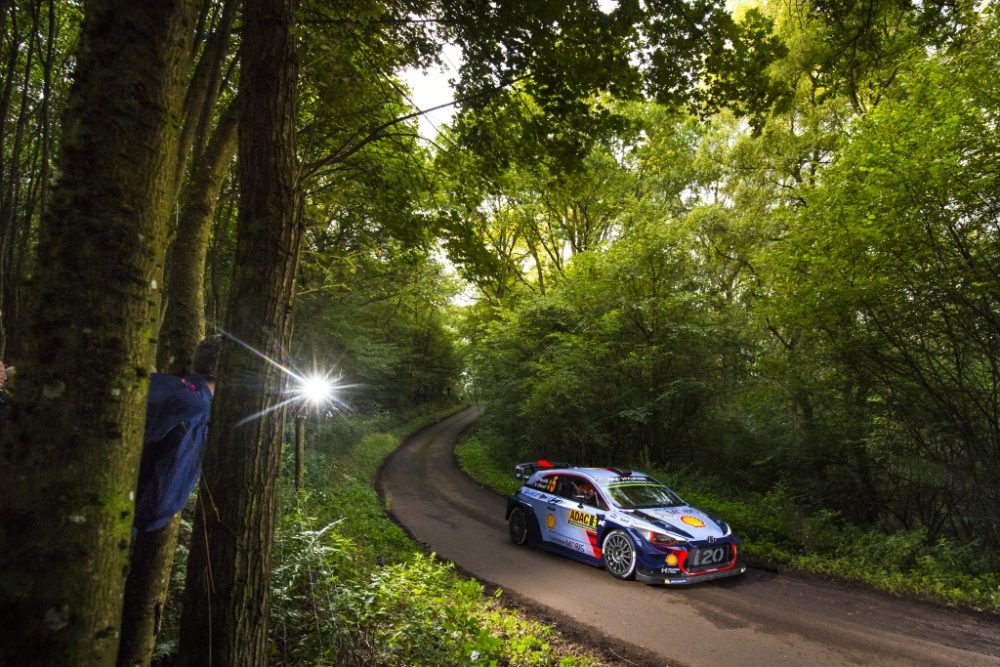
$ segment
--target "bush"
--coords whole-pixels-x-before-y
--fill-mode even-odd
[[[481,483],[503,494],[515,493],[520,484],[513,476],[513,469],[516,462],[509,453],[495,454],[502,443],[499,438],[489,432],[477,431],[458,447],[455,452],[460,466],[467,474]]]
[[[290,489],[283,489],[285,508],[276,537],[276,565],[272,582],[271,636],[272,664],[352,667],[468,665],[578,667],[598,664],[595,659],[569,654],[579,649],[553,646],[560,640],[551,628],[524,620],[485,596],[480,584],[460,577],[453,568],[419,552],[403,531],[386,517],[371,481],[382,460],[398,445],[401,435],[444,414],[440,412],[422,414],[393,433],[361,433],[352,443],[341,440],[351,430],[343,425],[320,434],[313,464],[325,479],[320,490],[297,495]]]

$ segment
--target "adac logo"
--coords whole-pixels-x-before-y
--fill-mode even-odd
[[[548,514],[546,520],[546,525],[550,530],[555,528],[556,522],[556,517],[552,514]]]
[[[596,528],[597,524],[597,516],[592,514],[586,513],[578,510],[572,509],[569,514],[569,523],[586,528]]]
[[[690,515],[686,515],[681,517],[681,521],[686,524],[693,527],[700,528],[705,527],[705,522],[698,518]]]

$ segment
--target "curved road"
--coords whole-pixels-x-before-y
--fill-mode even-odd
[[[1000,619],[910,602],[820,578],[751,569],[741,577],[684,588],[665,588],[615,580],[604,571],[534,549],[512,545],[507,535],[504,498],[478,485],[458,470],[451,452],[456,441],[479,414],[472,407],[411,436],[386,462],[376,483],[392,516],[425,547],[483,581],[503,588],[506,597],[554,622],[568,637],[593,644],[629,664],[713,666],[850,665],[951,665],[1000,667]]]

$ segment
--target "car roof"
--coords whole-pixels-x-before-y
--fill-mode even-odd
[[[595,483],[604,488],[616,484],[632,482],[658,482],[644,472],[615,468],[568,467],[539,470],[535,475],[535,478],[552,474],[569,474],[582,475],[589,478]]]

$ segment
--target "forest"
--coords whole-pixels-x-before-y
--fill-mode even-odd
[[[588,657],[526,658],[547,631],[485,603],[477,586],[420,555],[383,564],[381,553],[412,549],[384,517],[369,483],[379,462],[406,431],[468,403],[484,406],[474,437],[491,467],[547,456],[583,464],[640,466],[748,510],[743,531],[762,557],[800,563],[849,557],[837,535],[889,547],[881,559],[944,601],[1000,611],[1000,78],[1000,17],[992,3],[973,0],[550,0],[161,0],[0,0],[0,358],[11,368],[0,442],[0,617],[6,619],[0,664],[225,664],[438,665],[483,655],[500,664],[588,665]],[[200,489],[188,509],[151,546],[146,599],[124,601],[150,373],[188,374],[197,341],[216,331],[225,334]],[[445,45],[460,48],[451,121],[427,137],[402,72],[443,68]],[[338,379],[336,402],[317,412],[287,398],[299,378],[317,372]],[[407,599],[402,582],[438,581],[453,597]]]

